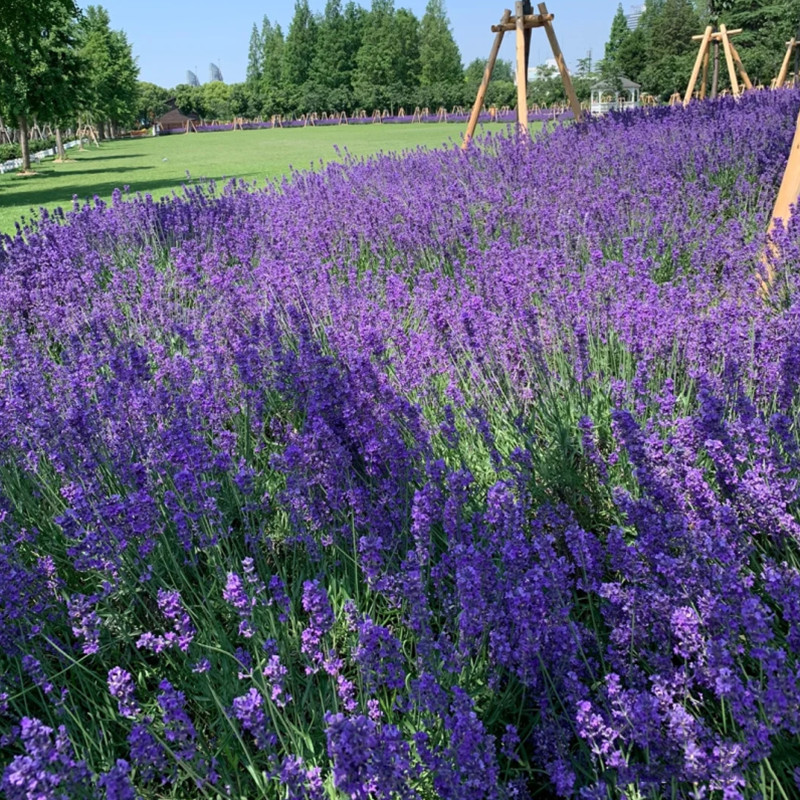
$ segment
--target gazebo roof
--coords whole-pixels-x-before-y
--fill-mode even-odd
[[[597,91],[615,90],[618,88],[625,90],[636,89],[640,89],[641,85],[621,75],[617,81],[609,80],[602,80],[592,86],[590,91]]]

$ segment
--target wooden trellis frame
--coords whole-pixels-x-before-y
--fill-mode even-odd
[[[774,84],[774,88],[783,88],[787,78],[791,59],[793,54],[795,55],[795,72],[792,83],[798,81],[797,57],[800,53],[800,30],[798,30],[798,34],[787,42],[787,49],[778,75]]]
[[[571,107],[576,120],[582,120],[582,113],[563,54],[558,43],[552,23],[554,15],[549,13],[544,2],[538,4],[539,14],[533,14],[531,0],[517,0],[513,17],[509,9],[505,10],[498,25],[490,27],[496,35],[473,106],[463,144],[461,149],[467,149],[474,133],[505,32],[516,31],[517,107],[517,120],[521,131],[528,131],[527,104],[527,76],[530,48],[531,31],[535,28],[544,28],[546,33]]]
[[[83,139],[86,138],[93,142],[96,147],[100,147],[98,132],[91,118],[85,118],[79,121],[76,132],[76,137],[80,143],[78,149],[83,150]]]
[[[705,98],[709,67],[711,43],[722,44],[731,86],[731,93],[737,98],[742,92],[736,73],[737,69],[747,90],[754,88],[746,72],[736,49],[731,41],[731,37],[742,33],[743,29],[727,30],[726,25],[720,25],[718,31],[714,31],[710,24],[705,30],[703,34],[691,37],[695,41],[700,41],[698,53],[683,100],[683,105],[687,106],[693,96],[699,75],[702,68],[702,76],[699,92],[699,99]]]

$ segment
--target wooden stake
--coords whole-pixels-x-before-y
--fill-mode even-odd
[[[792,38],[788,43],[787,50],[785,55],[776,81],[775,88],[782,88],[787,76],[792,53],[797,43],[795,38]]]
[[[705,99],[707,85],[710,56],[710,49],[707,45],[703,60],[702,75],[700,90],[700,100]]]
[[[525,66],[525,32],[523,8],[522,0],[517,0],[515,5],[516,25],[516,60],[517,82],[517,119],[520,131],[526,134],[528,130],[527,107],[527,76]]]
[[[762,290],[768,290],[774,280],[774,271],[769,261],[768,254],[775,252],[775,246],[771,239],[771,235],[777,226],[779,219],[787,226],[791,216],[791,206],[800,200],[800,114],[798,114],[796,129],[786,167],[774,206],[768,230],[768,241],[767,250],[761,260],[765,270],[766,278],[764,282],[766,286],[762,286]]]
[[[741,60],[733,42],[729,42],[731,52],[734,62],[745,85],[746,89],[752,90],[753,86],[745,70]]]
[[[491,50],[471,113],[467,129],[462,146],[462,149],[466,150],[474,134],[478,120],[485,98],[488,86],[504,35],[504,31],[500,30],[497,34]],[[510,10],[506,9],[501,19],[501,25],[507,22],[511,15]]]
[[[708,25],[702,37],[700,46],[686,92],[684,96],[683,105],[686,106],[691,100],[700,70],[708,50],[708,46],[712,32],[712,26]]]
[[[553,28],[552,22],[548,18],[543,25],[545,30],[561,75],[562,80],[575,120],[579,123],[582,119],[582,111],[570,77],[568,69]],[[544,17],[550,17],[545,2],[537,4],[540,14]]]
[[[721,23],[720,28],[720,37],[722,41],[723,47],[731,85],[731,89],[734,97],[738,97],[740,94],[739,84],[736,76],[729,37],[725,25]]]

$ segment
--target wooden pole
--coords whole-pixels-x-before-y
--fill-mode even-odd
[[[552,19],[547,10],[546,3],[543,2],[538,4],[538,10],[543,17],[548,17],[543,26],[545,30],[558,67],[561,75],[563,85],[576,121],[580,122],[582,119],[582,111],[570,77],[568,69],[557,39],[551,20]]]
[[[744,68],[743,64],[736,48],[732,42],[729,42],[731,52],[734,62],[745,85],[746,89],[752,90],[753,86]]]
[[[739,84],[737,79],[731,50],[730,43],[725,24],[720,24],[720,37],[722,41],[733,96],[738,97],[740,93]]]
[[[784,225],[788,224],[791,214],[791,206],[798,203],[800,196],[800,114],[798,114],[796,129],[785,170],[773,210],[768,230],[768,237],[776,229],[779,218]],[[774,273],[766,253],[762,258],[766,274],[766,286],[761,289],[770,287],[774,279]],[[774,245],[770,242],[767,249],[774,252]]]
[[[703,59],[702,80],[700,88],[700,100],[705,99],[708,77],[710,54],[710,49],[706,46],[706,51]]]
[[[684,98],[683,105],[688,105],[692,98],[697,79],[707,51],[712,32],[712,28],[709,24],[706,28],[702,38],[700,46],[690,78]]]
[[[485,98],[488,86],[504,35],[504,31],[500,29],[497,33],[486,65],[481,83],[479,87],[475,102],[473,106],[463,144],[462,149],[467,149],[475,131],[478,120]],[[510,10],[506,9],[501,20],[501,25],[506,23],[511,15]]]
[[[719,73],[719,40],[714,40],[714,56],[712,74],[711,99],[717,98]]]
[[[775,88],[782,88],[787,76],[792,53],[796,44],[796,39],[792,38],[788,43],[787,51],[784,57],[776,82]]]
[[[528,132],[527,105],[527,76],[525,68],[525,30],[523,4],[522,0],[517,0],[515,5],[516,25],[516,60],[517,82],[517,119],[520,131],[526,133]]]

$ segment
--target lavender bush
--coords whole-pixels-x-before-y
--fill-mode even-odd
[[[417,152],[331,166],[262,190],[236,183],[167,200],[122,196],[28,222],[0,250],[0,739],[3,794],[11,799],[49,797],[508,798],[790,798],[800,792],[800,440],[797,423],[800,364],[800,218],[789,221],[772,253],[777,282],[766,299],[757,290],[767,223],[800,108],[799,92],[762,92],[681,109],[664,108],[563,127],[533,142],[493,135],[468,151]]]

